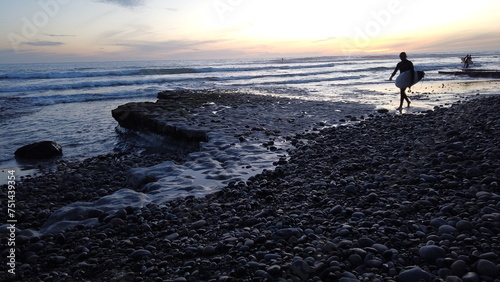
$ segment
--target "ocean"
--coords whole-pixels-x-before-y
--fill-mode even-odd
[[[317,57],[297,58],[166,61],[94,62],[27,64],[0,64],[0,125],[2,137],[0,141],[0,170],[13,168],[30,169],[29,165],[17,162],[14,157],[14,151],[21,146],[44,140],[51,140],[63,145],[64,159],[72,161],[126,150],[153,147],[158,140],[133,136],[117,128],[117,123],[111,116],[111,110],[122,104],[134,101],[155,101],[158,92],[169,89],[232,89],[262,95],[273,95],[308,100],[354,102],[395,109],[398,102],[398,89],[388,79],[399,59],[398,54],[388,55]],[[479,94],[497,94],[498,80],[487,78],[476,78],[439,74],[441,70],[459,70],[462,66],[460,58],[466,54],[408,54],[417,69],[427,72],[424,80],[412,88],[418,94],[412,97],[413,105],[424,109],[431,109],[436,106],[448,105],[461,99]],[[470,68],[491,69],[500,69],[500,53],[473,54],[474,63]]]

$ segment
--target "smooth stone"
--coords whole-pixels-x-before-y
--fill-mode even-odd
[[[448,282],[463,282],[463,281],[460,277],[456,276],[454,276],[450,275],[452,276],[446,276],[446,279],[443,281]]]
[[[48,262],[52,264],[61,264],[65,262],[66,262],[67,258],[64,256],[51,256],[48,258]]]
[[[373,244],[372,247],[373,248],[380,254],[382,254],[389,249],[388,248],[388,247],[382,244],[375,243],[377,244]]]
[[[330,213],[335,214],[339,214],[343,211],[343,207],[341,205],[337,205],[333,207],[330,211]]]
[[[456,233],[457,231],[458,230],[454,227],[450,225],[443,225],[438,228],[439,232],[443,234],[447,234]]]
[[[472,167],[474,168],[469,168],[467,169],[465,174],[468,178],[481,176],[483,174],[482,170],[476,167]]]
[[[359,239],[358,238],[358,243],[360,246],[361,247],[370,247],[375,244],[375,240],[374,242],[373,240],[369,238],[364,237]]]
[[[464,148],[464,143],[462,142],[455,142],[453,143],[448,145],[448,148],[453,150],[462,151]]]
[[[482,259],[480,259],[477,263],[477,272],[482,276],[486,276],[494,278],[496,278],[498,274],[498,270],[496,265],[492,262],[488,260]]]
[[[430,223],[431,225],[432,226],[438,228],[443,225],[446,225],[447,224],[446,220],[445,220],[441,218],[436,218],[432,219]]]
[[[379,259],[373,258],[375,259],[368,260],[366,264],[371,267],[378,268],[379,268],[383,265],[383,261]]]
[[[60,156],[63,154],[61,145],[55,142],[51,141],[43,141],[31,144],[19,148],[14,153],[17,158],[32,159],[47,159]]]
[[[421,179],[425,182],[433,183],[438,181],[438,180],[435,176],[431,175],[421,174],[420,176],[420,180]]]
[[[355,278],[342,277],[337,281],[342,282],[358,282],[361,281]]]
[[[414,267],[414,268],[401,272],[398,276],[399,281],[411,282],[432,281],[432,275],[426,272],[420,268],[418,267]]]
[[[298,238],[301,236],[301,232],[296,228],[284,228],[276,231],[273,235],[274,238],[277,239],[283,239],[287,240],[291,237],[294,236]]]
[[[348,259],[349,263],[350,263],[354,266],[357,266],[362,264],[363,262],[363,260],[361,256],[357,254],[351,254]]]
[[[198,221],[197,221],[191,224],[191,227],[194,229],[198,229],[202,227],[208,223],[204,220],[200,220]]]
[[[456,227],[459,231],[468,231],[473,229],[474,227],[472,223],[470,221],[466,220],[461,220],[457,222]]]
[[[303,281],[308,279],[309,278],[309,274],[311,271],[311,269],[309,265],[304,260],[300,259],[296,259],[292,262],[291,269],[292,273],[300,277]]]
[[[344,192],[347,194],[356,194],[358,190],[356,186],[352,185],[348,185],[344,188]]]
[[[438,258],[442,258],[446,256],[446,253],[444,249],[438,246],[434,245],[427,245],[429,246],[424,246],[419,249],[419,254],[422,258],[432,260],[434,260]]]
[[[453,262],[451,266],[452,273],[460,277],[464,275],[466,272],[467,264],[462,260],[458,260],[454,262]]]
[[[132,252],[129,256],[130,258],[135,259],[139,259],[139,258],[152,256],[152,253],[149,251],[144,249],[140,249]]]
[[[267,268],[266,272],[270,275],[272,276],[276,276],[280,274],[281,272],[281,267],[278,265],[273,265],[268,268]]]
[[[216,250],[213,246],[208,246],[204,248],[203,249],[203,255],[207,256],[211,256],[211,255],[215,254]]]
[[[498,259],[500,254],[498,254],[494,252],[486,252],[488,253],[484,253],[479,256],[480,259],[490,260],[490,261]]]
[[[282,255],[276,254],[266,254],[265,256],[264,254],[264,259],[268,261],[275,260],[276,260],[282,257],[280,256]]]
[[[478,274],[474,272],[469,272],[462,276],[462,281],[465,282],[480,282]]]

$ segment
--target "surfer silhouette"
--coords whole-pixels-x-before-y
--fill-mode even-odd
[[[412,62],[407,59],[407,55],[405,52],[401,52],[399,56],[401,60],[396,66],[396,67],[389,79],[390,81],[395,76],[398,70],[402,73],[406,71],[411,71],[409,89],[413,85],[414,79],[414,71],[415,73],[414,67]],[[406,100],[408,108],[409,107],[411,102],[405,92],[407,87],[403,87],[401,88],[400,89],[400,105],[398,109],[398,110],[402,110],[402,107],[405,100]]]
[[[470,54],[467,54],[462,60],[464,64],[464,68],[468,68],[469,66],[472,62],[472,58]]]

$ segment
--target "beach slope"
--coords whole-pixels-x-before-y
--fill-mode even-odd
[[[18,280],[97,281],[280,281],[359,281],[435,281],[439,279],[454,281],[495,281],[500,275],[500,190],[498,186],[500,175],[500,96],[476,99],[421,114],[377,116],[354,125],[334,127],[295,136],[289,141],[295,146],[289,152],[290,158],[279,162],[274,170],[267,170],[243,182],[232,182],[218,192],[200,198],[188,197],[169,202],[164,205],[150,204],[137,211],[127,209],[113,217],[100,218],[99,224],[92,227],[77,226],[73,229],[41,237],[18,239]]]

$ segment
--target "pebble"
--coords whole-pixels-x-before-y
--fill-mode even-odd
[[[419,254],[422,258],[430,260],[435,260],[439,258],[442,258],[446,256],[446,251],[442,248],[438,246],[434,245],[427,245],[429,246],[424,246],[419,249]]]
[[[460,231],[469,231],[473,229],[474,229],[474,227],[472,223],[468,220],[462,220],[464,219],[457,221],[456,228]]]
[[[309,278],[309,274],[311,271],[311,269],[309,265],[305,261],[300,258],[296,258],[292,263],[291,268],[292,273],[298,276],[303,281],[308,279]]]
[[[451,268],[452,273],[459,277],[463,276],[466,272],[467,266],[466,262],[462,260],[457,260],[452,263]]]
[[[500,276],[499,269],[495,264],[490,261],[484,259],[480,259],[477,263],[477,270],[478,274],[482,276],[486,276],[492,278],[497,278],[499,274]]]
[[[132,252],[129,256],[130,258],[135,259],[139,259],[145,257],[149,257],[153,254],[149,251],[144,249],[140,249]]]
[[[399,281],[411,282],[432,281],[432,275],[418,267],[415,267],[410,269],[402,271],[398,276]]]

